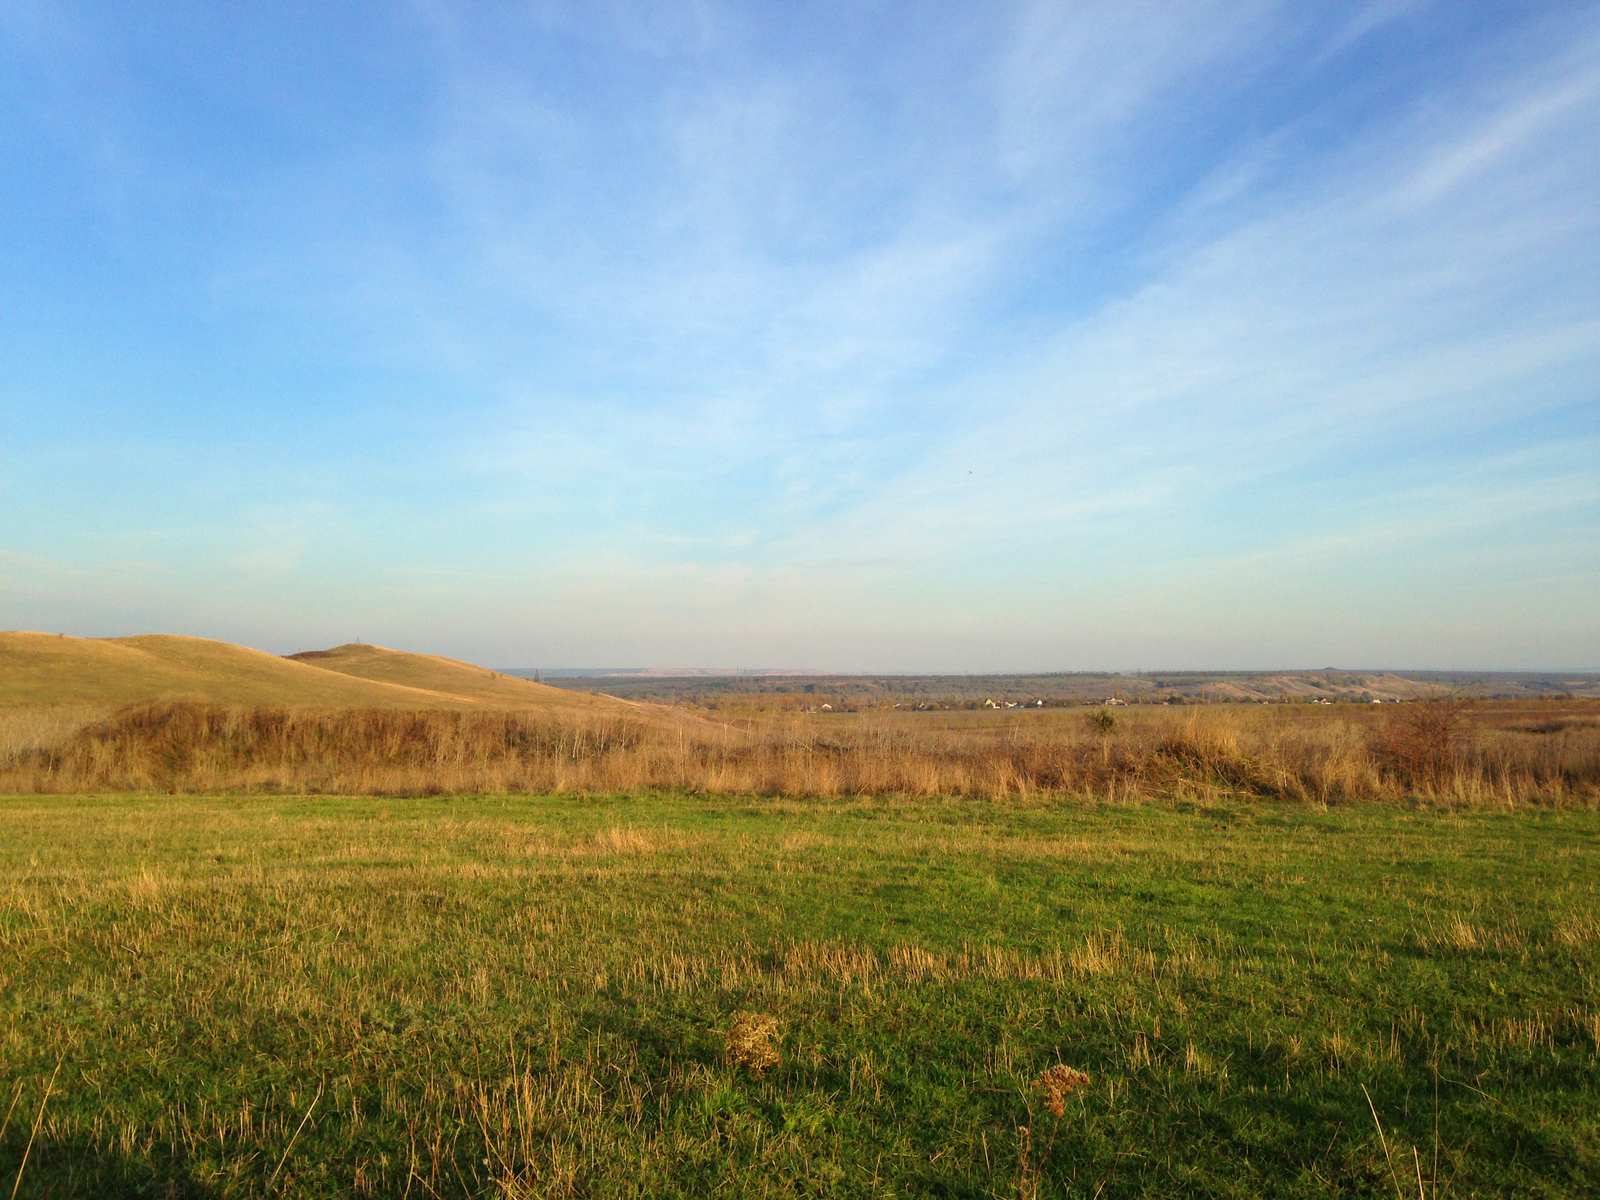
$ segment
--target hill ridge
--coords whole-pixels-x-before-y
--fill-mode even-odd
[[[0,631],[0,704],[123,704],[147,701],[176,700],[247,705],[269,704],[299,707],[354,707],[635,711],[636,705],[607,697],[579,695],[456,660],[358,644],[285,656],[217,640],[178,634],[148,634],[98,639],[30,631]]]

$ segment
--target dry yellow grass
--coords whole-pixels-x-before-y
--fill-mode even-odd
[[[635,706],[606,697],[568,692],[452,660],[364,646],[348,646],[297,658],[283,658],[256,650],[202,638],[162,635],[109,639],[85,639],[38,632],[0,632],[0,706],[62,704],[113,706],[160,700],[243,705],[464,709],[490,707],[595,712],[632,710]]]
[[[523,710],[556,709],[585,712],[618,712],[639,706],[594,693],[564,690],[441,656],[405,652],[355,642],[324,651],[309,651],[289,656],[292,661],[351,678],[468,699],[480,705]]]
[[[0,632],[0,704],[83,704],[116,705],[160,699],[247,704],[401,705],[420,708],[437,699],[417,692],[383,687],[238,646],[198,638],[159,636],[113,639],[81,639],[41,633]]]
[[[86,704],[52,704],[48,705],[0,707],[0,767],[16,765],[39,753],[58,749],[89,724],[112,716],[112,710],[106,706]]]
[[[140,790],[278,790],[372,794],[678,790],[799,797],[871,795],[1039,798],[1088,794],[1129,802],[1154,797],[1206,806],[1230,799],[1270,798],[1316,804],[1409,797],[1449,805],[1593,802],[1600,794],[1600,725],[1581,720],[1543,733],[1496,710],[1496,724],[1467,718],[1419,770],[1391,747],[1415,743],[1408,711],[1304,714],[1256,707],[1178,711],[1153,707],[1120,717],[1111,733],[1094,726],[1080,713],[816,716],[782,714],[723,723],[681,711],[619,704],[615,710],[410,710],[374,707],[325,709],[159,703],[97,714],[88,709],[0,710],[0,788],[15,791]]]

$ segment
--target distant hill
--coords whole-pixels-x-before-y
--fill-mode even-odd
[[[152,635],[107,639],[88,639],[33,632],[0,632],[0,704],[122,704],[151,700],[181,700],[244,705],[361,706],[392,708],[479,708],[632,710],[632,705],[603,696],[575,694],[446,659],[367,646],[348,646],[285,658],[219,641],[174,635]]]

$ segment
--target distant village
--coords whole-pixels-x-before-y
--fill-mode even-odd
[[[555,686],[599,692],[625,699],[699,707],[711,711],[781,711],[827,713],[873,711],[1040,711],[1087,706],[1113,708],[1135,705],[1368,705],[1399,704],[1447,693],[1488,700],[1600,697],[1600,675],[1571,673],[1463,673],[1329,670],[1299,672],[1152,672],[1100,674],[843,676],[797,671],[667,675],[661,672],[567,675],[544,671],[541,678]]]

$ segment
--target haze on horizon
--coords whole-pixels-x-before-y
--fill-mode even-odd
[[[1363,666],[1591,669],[1600,656],[1600,5],[1593,3],[790,4],[418,3],[321,6],[7,4],[0,22],[0,627],[99,636],[175,631],[286,653],[361,640],[495,665],[737,663],[866,673]]]

